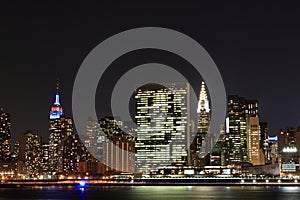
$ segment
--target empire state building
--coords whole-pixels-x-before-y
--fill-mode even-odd
[[[66,117],[63,112],[63,109],[60,102],[59,85],[57,84],[56,88],[56,92],[54,102],[50,108],[49,125],[49,170],[52,175],[62,174],[67,175],[72,173],[76,173],[78,170],[78,164],[79,160],[78,151],[78,145],[79,139],[77,134],[74,134],[73,123],[72,118]]]
[[[58,82],[56,88],[56,93],[54,102],[52,106],[51,105],[50,114],[50,119],[55,119],[60,118],[61,115],[63,115],[63,109],[60,103],[59,85]]]

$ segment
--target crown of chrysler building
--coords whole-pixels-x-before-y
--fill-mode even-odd
[[[207,94],[205,85],[204,81],[202,81],[200,93],[199,98],[198,104],[197,113],[199,113],[202,111],[200,110],[205,110],[206,112],[210,112],[209,103],[209,102]]]

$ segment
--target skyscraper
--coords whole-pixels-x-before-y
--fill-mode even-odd
[[[250,161],[253,165],[257,165],[264,164],[261,160],[263,158],[261,158],[260,139],[260,131],[259,120],[258,116],[254,117],[248,117],[247,120],[247,143],[248,157],[249,163]]]
[[[42,143],[41,148],[42,153],[41,164],[41,173],[45,178],[49,176],[47,175],[52,175],[50,174],[49,157],[49,144],[47,143]]]
[[[174,83],[161,85],[155,84],[148,84],[138,88],[135,94],[136,109],[135,118],[137,126],[136,131],[136,141],[135,145],[136,153],[136,162],[135,164],[136,172],[148,172],[155,169],[175,163],[185,163],[187,158],[187,142],[189,138],[190,131],[189,127],[190,121],[189,113],[190,109],[189,105],[190,85],[183,83]]]
[[[73,128],[73,122],[72,118],[66,117],[63,113],[63,109],[60,103],[59,87],[57,83],[55,98],[50,110],[49,129],[50,136],[49,134],[49,167],[52,175],[57,174],[63,174],[68,175],[72,173],[76,173],[78,169],[79,158],[78,155],[78,146],[79,140],[78,135],[75,134]]]
[[[227,163],[232,163],[244,161],[247,161],[247,144],[246,125],[245,110],[246,104],[245,99],[241,97],[237,96],[229,96],[228,99],[228,110],[227,108],[228,115],[226,127],[226,145],[227,149],[226,153]]]
[[[11,127],[10,114],[6,113],[3,108],[0,108],[0,161],[7,161],[10,157],[11,138],[10,127]]]
[[[63,115],[63,109],[60,103],[59,85],[57,82],[56,88],[56,92],[54,102],[52,106],[51,105],[50,113],[50,117],[49,115],[50,120],[52,119],[56,119],[60,118],[61,115]]]
[[[210,111],[209,102],[204,82],[202,82],[199,97],[198,107],[197,110],[198,118],[198,122],[196,138],[197,154],[199,158],[203,158],[206,154],[212,147],[210,142],[211,138],[209,133],[210,119]]]
[[[232,164],[238,162],[250,162],[255,165],[264,164],[263,157],[262,148],[260,144],[260,139],[261,139],[259,122],[258,109],[258,101],[237,96],[228,96],[228,117],[226,121],[226,153],[227,163]]]
[[[25,133],[21,134],[18,140],[20,145],[19,146],[18,164],[19,166],[19,174],[21,174],[27,178],[37,178],[41,173],[42,150],[42,148],[41,137],[37,134],[30,131],[26,131]]]
[[[65,125],[69,126],[68,129],[65,129],[62,144],[63,148],[62,159],[63,167],[63,171],[62,171],[64,175],[73,175],[78,173],[79,164],[80,158],[79,151],[80,153],[79,144],[80,142],[78,134],[75,134],[73,130],[73,122],[71,118],[67,118],[69,119],[64,119],[68,121],[67,123],[65,120]]]

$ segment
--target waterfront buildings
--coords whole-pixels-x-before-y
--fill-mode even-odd
[[[192,176],[213,175],[231,175],[266,174],[269,170],[271,175],[277,175],[278,169],[277,158],[280,165],[281,175],[297,174],[299,170],[300,129],[295,130],[292,126],[280,131],[277,138],[268,136],[268,124],[259,120],[257,100],[251,100],[237,96],[228,96],[228,116],[226,124],[222,126],[220,138],[214,146],[212,145],[214,138],[210,138],[210,109],[208,97],[204,83],[202,82],[200,92],[197,112],[198,116],[197,129],[194,141],[192,143],[192,162],[188,162],[190,129],[190,114],[189,85],[182,83],[172,83],[160,85],[150,84],[138,88],[134,96],[136,105],[135,115],[136,127],[136,135],[126,128],[123,122],[112,117],[106,117],[98,121],[88,118],[86,137],[81,139],[74,131],[72,118],[65,116],[60,100],[58,87],[50,110],[49,121],[49,143],[42,142],[41,137],[31,131],[27,131],[21,135],[15,145],[14,153],[10,154],[10,115],[1,110],[1,122],[0,126],[2,146],[1,159],[7,160],[1,163],[1,174],[10,177],[33,179],[40,178],[50,178],[99,177],[126,172],[133,173],[155,173],[159,176],[168,175]],[[204,149],[210,149],[209,153],[206,157]]]

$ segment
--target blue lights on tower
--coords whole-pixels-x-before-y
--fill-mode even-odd
[[[63,114],[63,110],[60,104],[59,99],[59,94],[56,94],[55,97],[55,101],[52,107],[51,106],[50,115],[50,119],[54,119],[61,118],[59,117]]]
[[[59,85],[57,82],[56,91],[57,89],[53,105],[52,106],[50,112],[50,119],[57,119],[61,117],[62,114],[63,116],[63,111],[62,107],[60,103],[59,87]]]
[[[55,96],[55,100],[54,105],[60,105],[60,98],[59,94],[56,94]]]

